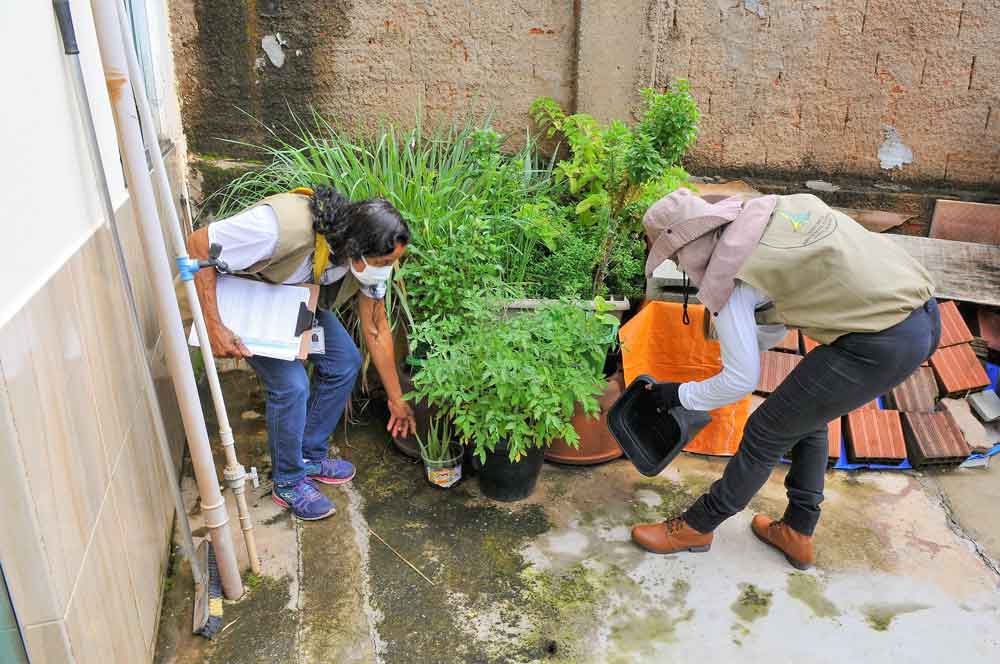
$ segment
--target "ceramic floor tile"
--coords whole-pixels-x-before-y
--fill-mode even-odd
[[[935,373],[942,388],[942,394],[949,396],[961,396],[969,392],[979,390],[989,385],[990,381],[982,365],[971,348],[967,343],[940,349],[933,354],[930,361]]]
[[[946,464],[957,464],[966,459],[971,451],[959,427],[948,411],[922,413],[903,413],[902,416],[908,456],[914,466]]]
[[[802,357],[788,353],[773,351],[766,351],[761,354],[761,373],[756,392],[764,394],[771,394],[800,362]]]
[[[875,462],[898,463],[906,458],[906,449],[899,412],[890,410],[857,410],[847,416],[847,445],[849,460],[853,462]]]
[[[929,412],[935,410],[939,389],[933,370],[928,367],[920,367],[901,384],[891,391],[889,400],[893,408],[900,411],[909,412]]]
[[[973,336],[957,307],[953,301],[944,301],[939,303],[939,307],[941,319],[941,336],[939,347],[944,348],[973,341]]]
[[[147,661],[147,652],[142,634],[136,599],[136,591],[131,582],[119,519],[114,501],[109,501],[102,513],[79,578],[79,585],[67,613],[66,622],[70,642],[77,664],[100,664],[142,662]]]

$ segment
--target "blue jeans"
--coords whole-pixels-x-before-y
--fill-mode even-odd
[[[788,503],[783,520],[796,531],[811,536],[819,519],[828,457],[827,423],[886,393],[903,381],[936,350],[942,333],[937,301],[932,298],[900,323],[881,332],[869,334],[856,333],[844,335],[829,345],[820,346],[808,353],[792,372],[748,419],[739,450],[729,461],[721,478],[684,513],[684,520],[699,532],[711,532],[726,519],[744,508],[766,481],[782,456],[790,454],[791,464],[785,481]]]
[[[320,460],[328,457],[329,439],[345,410],[361,366],[362,358],[351,337],[333,312],[319,310],[316,316],[325,334],[325,354],[311,354],[307,357],[313,367],[312,387],[303,362],[298,360],[287,361],[259,356],[247,358],[266,389],[266,419],[274,483],[278,486],[294,485],[305,477],[304,460]]]

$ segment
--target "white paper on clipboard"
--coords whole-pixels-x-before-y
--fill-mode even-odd
[[[236,334],[247,348],[256,355],[285,360],[293,360],[299,356],[302,336],[295,334],[301,304],[309,305],[311,293],[309,288],[300,286],[278,285],[227,275],[219,275],[217,279],[216,296],[220,317],[224,325]],[[199,341],[193,325],[189,337],[190,346],[200,346]]]

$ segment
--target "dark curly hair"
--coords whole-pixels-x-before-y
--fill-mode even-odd
[[[411,238],[407,224],[397,209],[387,199],[375,198],[352,202],[331,187],[316,187],[310,205],[313,216],[314,231],[323,235],[330,245],[332,265],[341,265],[349,259],[359,259],[363,257],[384,256],[392,253],[398,244],[407,245]]]

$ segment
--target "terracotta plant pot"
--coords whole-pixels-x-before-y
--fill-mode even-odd
[[[573,426],[580,438],[578,449],[574,449],[561,439],[554,440],[544,455],[546,460],[560,463],[578,465],[593,465],[609,461],[621,457],[623,452],[607,428],[607,412],[624,391],[624,376],[619,373],[608,379],[608,383],[603,393],[598,399],[600,410],[596,419],[587,415],[578,407],[572,419]]]

